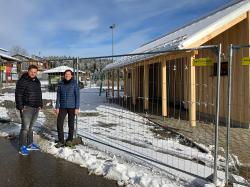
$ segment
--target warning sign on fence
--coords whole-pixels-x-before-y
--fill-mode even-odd
[[[199,59],[194,59],[193,62],[193,66],[212,66],[213,64],[212,59],[208,58],[197,58]]]
[[[242,65],[250,65],[250,57],[245,57],[243,58],[242,59]]]

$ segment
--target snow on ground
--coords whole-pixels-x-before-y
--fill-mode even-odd
[[[55,148],[55,144],[53,141],[45,140],[35,133],[34,137],[34,141],[39,144],[42,151],[53,155],[56,157],[61,158],[80,165],[82,167],[88,168],[90,174],[94,174],[103,176],[108,179],[117,180],[119,185],[133,186],[150,187],[155,187],[159,186],[166,187],[172,187],[183,186],[187,183],[178,179],[171,175],[170,176],[163,173],[153,172],[149,169],[143,166],[139,165],[135,163],[129,163],[122,160],[113,155],[103,152],[91,147],[82,145],[78,145],[75,149],[67,148]],[[0,125],[0,136],[16,135],[17,136],[20,130],[20,124],[13,123],[6,125]],[[42,122],[43,115],[39,116],[38,123]]]
[[[6,108],[2,107],[0,107],[0,119],[9,119],[9,116],[8,116]]]
[[[11,101],[15,102],[15,93],[9,93],[8,92],[4,93],[4,94],[0,96],[0,102],[7,101]],[[44,99],[51,100],[55,100],[56,98],[56,92],[43,92],[42,94],[42,98]]]
[[[44,92],[43,91],[42,96],[43,99],[52,100],[56,100],[56,92]]]
[[[74,149],[63,148],[59,149],[54,148],[54,136],[49,135],[50,141],[39,138],[37,139],[43,151],[76,163],[89,168],[90,172],[117,180],[119,184],[133,185],[138,186],[181,186],[191,184],[198,186],[203,186],[207,182],[186,173],[189,173],[205,178],[212,173],[213,157],[211,152],[205,153],[200,152],[198,149],[183,145],[175,138],[165,138],[152,131],[156,125],[144,118],[123,108],[106,101],[105,92],[99,98],[99,88],[86,88],[81,91],[81,112],[78,118],[78,134],[86,139],[83,140],[88,142],[88,146],[78,146]],[[18,134],[20,129],[20,125],[12,123],[13,124],[6,127],[0,126],[0,135],[13,134]],[[45,121],[45,116],[41,111],[34,130],[37,132]],[[56,96],[56,92],[47,92],[43,94],[43,99],[47,99],[55,101]],[[7,94],[5,98],[12,99],[13,95]],[[185,174],[172,168],[172,167],[185,171]],[[116,157],[110,155],[104,152],[108,152],[117,155]],[[219,176],[224,176],[223,172],[218,171]],[[205,165],[199,164],[197,160],[202,161]],[[157,168],[153,170],[158,172],[152,172],[152,168]],[[141,165],[135,164],[140,163]]]
[[[4,102],[5,101],[13,101],[14,103],[15,99],[15,93],[9,93],[7,92],[3,94],[0,96],[0,103]]]
[[[203,161],[208,166],[213,166],[213,157],[211,153],[202,153],[196,148],[189,147],[181,144],[178,140],[170,138],[162,138],[160,135],[153,132],[155,125],[144,118],[136,114],[118,106],[105,102],[106,101],[104,97],[98,97],[98,90],[92,89],[85,89],[81,91],[81,110],[82,114],[92,112],[93,115],[81,115],[78,118],[78,134],[86,136],[90,135],[96,138],[98,137],[108,142],[116,145],[116,146],[139,152],[141,154],[149,156],[152,158],[166,162],[169,155],[179,156],[186,159]]]
[[[49,81],[47,80],[40,80],[40,82],[42,86],[46,86],[49,85]]]
[[[76,146],[76,149],[67,148],[63,148],[57,149],[54,147],[54,143],[50,142],[46,140],[39,141],[42,151],[52,154],[57,157],[65,159],[80,165],[81,167],[85,167],[89,169],[90,174],[102,175],[109,179],[117,180],[119,185],[126,185],[143,186],[147,187],[154,186],[168,186],[170,187],[183,186],[183,184],[172,177],[172,178],[152,172],[146,168],[135,164],[130,164],[109,155],[103,152],[98,151],[89,147],[81,145]]]

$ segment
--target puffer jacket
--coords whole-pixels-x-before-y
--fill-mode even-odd
[[[57,92],[56,107],[54,108],[72,108],[79,109],[79,100],[80,98],[79,87],[77,83],[77,81],[72,79],[72,80],[69,81],[63,80],[58,84]]]
[[[33,79],[29,77],[28,73],[24,73],[21,77],[17,82],[16,87],[15,94],[16,108],[19,110],[21,110],[25,107],[23,106],[28,106],[38,108],[43,106],[42,99],[41,83],[40,82],[36,77]]]

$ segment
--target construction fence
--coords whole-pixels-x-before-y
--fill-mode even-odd
[[[159,51],[144,53],[131,54],[84,58],[60,59],[45,59],[50,67],[41,71],[39,78],[42,84],[44,107],[42,111],[43,124],[40,128],[42,133],[49,133],[56,138],[56,116],[53,110],[55,105],[57,86],[58,82],[63,79],[63,72],[71,67],[80,86],[80,113],[77,117],[76,130],[76,136],[80,136],[91,145],[105,151],[109,151],[119,155],[123,155],[125,159],[135,161],[156,167],[172,176],[186,175],[203,180],[211,180],[215,183],[220,179],[225,179],[227,183],[243,183],[236,180],[237,175],[246,179],[245,183],[250,180],[250,144],[249,138],[250,132],[249,128],[250,120],[250,85],[249,46],[232,45],[228,48],[222,49],[221,45],[210,45],[197,48]],[[15,108],[14,98],[15,81],[1,78],[1,107],[6,108],[12,121],[20,121],[19,115]],[[6,75],[2,69],[1,76]],[[65,133],[68,126],[65,122]]]

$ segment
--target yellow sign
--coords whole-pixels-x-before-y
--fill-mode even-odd
[[[241,63],[242,61],[242,65],[250,65],[250,57],[246,57],[242,58],[242,59]]]
[[[0,70],[3,71],[7,70],[6,69],[6,66],[0,66]]]
[[[209,58],[201,58],[197,59],[194,59],[193,62],[193,66],[212,66],[213,64],[212,60]]]

